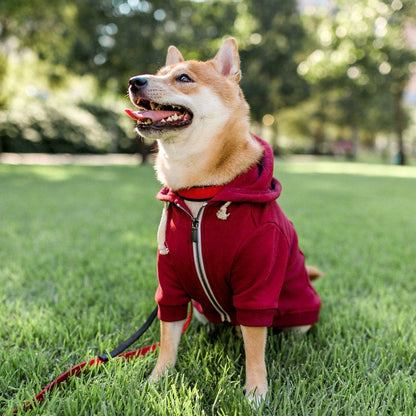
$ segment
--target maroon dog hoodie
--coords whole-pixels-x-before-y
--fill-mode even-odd
[[[263,160],[227,184],[213,197],[204,203],[196,218],[193,217],[184,200],[179,194],[166,187],[159,192],[157,199],[168,202],[165,241],[167,254],[158,254],[157,264],[159,285],[155,297],[159,307],[159,319],[172,322],[185,319],[189,302],[193,300],[198,309],[213,323],[227,322],[248,326],[272,326],[281,327],[313,324],[317,321],[321,302],[311,283],[304,265],[304,256],[299,248],[296,231],[281,209],[276,201],[281,191],[281,185],[273,176],[273,152],[267,143],[255,136],[264,148]]]

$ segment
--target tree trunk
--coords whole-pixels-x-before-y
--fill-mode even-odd
[[[403,140],[403,135],[405,120],[404,121],[405,114],[404,116],[403,99],[404,90],[402,82],[396,93],[396,110],[395,119],[396,117],[395,123],[397,139],[397,144],[398,150],[396,163],[399,165],[406,165],[406,157]]]
[[[323,123],[319,123],[316,127],[313,133],[313,146],[312,153],[315,155],[320,155],[324,152],[322,151],[325,138],[324,127]]]
[[[358,149],[359,143],[359,131],[358,124],[354,121],[352,125],[351,126],[351,146],[346,153],[346,158],[351,160],[355,160],[357,156]]]

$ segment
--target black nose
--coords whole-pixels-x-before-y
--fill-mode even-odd
[[[138,90],[144,87],[148,82],[148,81],[145,77],[137,76],[135,77],[130,78],[129,83],[132,89]]]

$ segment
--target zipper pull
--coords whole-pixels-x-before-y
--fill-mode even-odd
[[[198,239],[198,235],[199,221],[197,218],[192,218],[192,222],[191,237],[191,242],[193,243],[197,243]]]
[[[191,218],[192,222],[191,235],[191,242],[194,243],[198,243],[198,233],[200,222],[200,220],[202,217],[203,212],[207,204],[205,201],[199,210],[198,213],[196,217],[193,217],[189,211],[183,207],[178,203],[176,203],[176,206],[180,209],[187,215]]]

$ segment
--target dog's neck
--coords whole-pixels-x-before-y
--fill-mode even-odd
[[[219,144],[215,134],[201,146],[196,149],[187,140],[159,141],[159,151],[156,162],[156,167],[158,178],[164,185],[173,190],[185,189],[200,186],[224,185],[230,182],[237,176],[246,171],[260,160],[263,153],[263,149],[260,143],[247,131],[241,136],[229,136]]]

